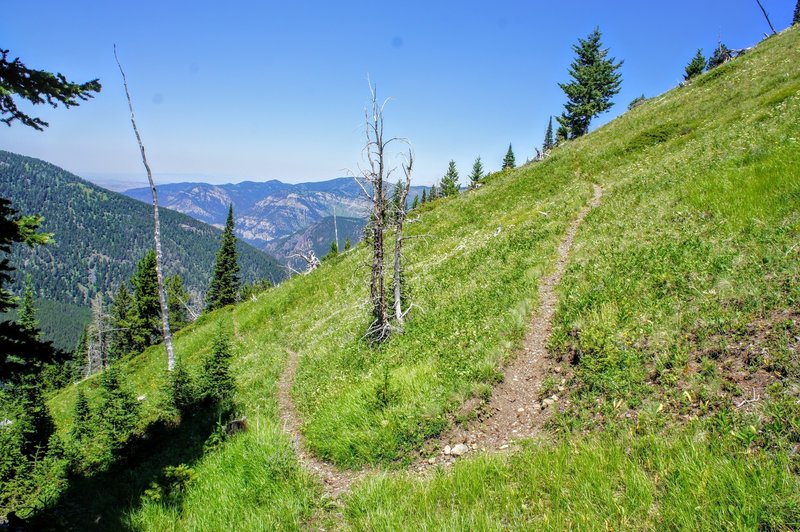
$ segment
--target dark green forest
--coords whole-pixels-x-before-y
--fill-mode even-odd
[[[151,206],[94,185],[58,167],[43,161],[0,150],[0,195],[9,198],[20,214],[37,213],[44,216],[43,231],[54,233],[54,243],[33,249],[20,245],[13,252],[14,278],[12,289],[19,294],[24,274],[32,273],[39,319],[46,336],[63,347],[72,347],[81,327],[63,330],[65,319],[76,324],[84,321],[85,312],[64,316],[65,310],[88,306],[91,299],[98,291],[109,296],[133,274],[137,262],[152,245],[152,210]],[[180,274],[189,290],[202,293],[207,289],[222,231],[172,210],[160,209],[166,275]],[[276,284],[286,277],[286,272],[273,258],[245,243],[238,242],[242,281],[248,283],[265,278]],[[48,330],[60,330],[59,338],[49,336]],[[70,305],[58,306],[53,301]]]

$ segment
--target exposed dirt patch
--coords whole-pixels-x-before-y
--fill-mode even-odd
[[[558,255],[552,273],[542,280],[539,287],[540,306],[533,318],[519,355],[504,369],[504,380],[495,389],[490,400],[477,411],[477,418],[463,426],[456,426],[436,440],[429,442],[421,457],[413,466],[417,471],[422,471],[433,465],[452,464],[457,457],[477,451],[504,451],[513,447],[515,442],[537,435],[555,410],[564,402],[563,394],[566,377],[546,348],[552,329],[552,324],[558,301],[556,290],[564,274],[575,236],[581,224],[589,212],[600,204],[602,193],[601,187],[594,184],[594,196],[573,221],[558,248]],[[552,376],[553,388],[547,390],[547,395],[542,397],[543,385],[547,376]],[[467,403],[472,407],[474,400]]]
[[[341,494],[349,490],[353,483],[366,475],[366,470],[359,471],[341,470],[334,465],[317,458],[305,448],[301,429],[302,423],[291,396],[291,390],[298,364],[298,355],[293,351],[289,350],[286,366],[279,380],[277,397],[283,429],[291,438],[294,449],[303,467],[321,480],[327,495],[333,499],[337,499]]]

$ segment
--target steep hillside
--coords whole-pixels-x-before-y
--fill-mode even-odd
[[[229,203],[234,205],[237,235],[261,249],[265,243],[297,233],[333,214],[338,216],[364,218],[367,212],[367,203],[360,188],[350,176],[325,181],[295,184],[289,184],[274,180],[263,182],[247,181],[235,184],[213,185],[202,183],[185,183],[169,184],[159,187],[164,207],[184,213],[198,220],[222,227],[225,222]],[[124,192],[128,196],[145,202],[149,201],[149,188],[138,188]],[[410,201],[428,187],[413,187],[408,197]]]
[[[97,291],[111,293],[134,272],[136,263],[152,244],[152,209],[142,203],[98,187],[46,162],[0,150],[0,195],[11,200],[15,209],[22,213],[37,213],[46,217],[42,229],[55,235],[54,244],[32,250],[23,246],[15,248],[13,263],[17,268],[15,288],[21,290],[20,281],[24,273],[32,273],[38,299],[86,306]],[[207,288],[221,232],[187,216],[163,209],[161,218],[166,273],[182,275],[189,289],[202,293]],[[271,257],[241,242],[239,248],[243,279],[250,281],[266,277],[278,282],[286,277],[286,271]],[[45,312],[42,316],[44,329],[50,328],[50,313]]]
[[[196,374],[220,326],[235,339],[236,408],[248,417],[249,429],[201,456],[173,451],[124,466],[124,483],[110,473],[69,493],[55,508],[80,508],[70,525],[81,529],[96,515],[104,522],[148,530],[346,528],[361,530],[432,529],[792,529],[800,527],[799,445],[800,441],[800,145],[800,31],[794,29],[769,39],[745,55],[639,107],[584,138],[561,145],[546,161],[495,174],[481,189],[421,207],[418,222],[410,225],[406,275],[415,306],[404,329],[378,350],[361,339],[369,322],[364,247],[330,261],[308,276],[298,276],[244,304],[214,313],[176,335],[177,356]],[[518,407],[540,416],[534,439],[512,442],[498,454],[467,447],[463,459],[447,453],[459,423],[480,431],[486,405],[510,360],[529,355],[526,334],[539,305],[539,286],[554,271],[567,231],[589,203],[595,184],[603,189],[603,198],[577,229],[559,287],[546,360],[534,361],[543,372],[531,383],[541,400]],[[341,470],[368,468],[352,490],[335,501],[325,496],[333,491],[301,464],[279,407],[279,385],[295,406],[307,452]],[[165,371],[163,348],[154,347],[125,365],[130,386],[144,396],[142,425],[157,418]],[[191,465],[196,477],[179,503],[139,498],[158,467],[179,463]],[[74,386],[53,397],[50,404],[62,432],[68,431],[76,391]],[[297,365],[293,383],[283,371],[288,359]],[[429,458],[446,466],[420,475]],[[94,399],[96,378],[81,384]]]

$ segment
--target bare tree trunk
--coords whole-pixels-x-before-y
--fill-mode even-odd
[[[131,122],[140,150],[142,159],[147,175],[151,190],[152,196],[154,223],[154,235],[156,259],[156,270],[162,321],[163,340],[165,345],[167,356],[167,371],[172,371],[175,364],[174,352],[169,322],[167,298],[163,280],[162,266],[162,253],[160,233],[160,226],[156,186],[153,179],[151,170],[147,161],[144,147],[136,124],[130,95],[125,74],[122,68],[116,53],[116,48],[114,45],[114,53],[116,61],[123,79],[123,83],[131,115]]]
[[[337,221],[335,204],[333,210],[333,216],[334,226],[336,249],[337,254],[340,252]]]
[[[404,224],[407,213],[406,208],[407,197],[410,189],[411,178],[413,163],[413,155],[409,150],[408,160],[403,169],[406,178],[405,182],[402,186],[402,190],[395,192],[399,195],[396,203],[398,212],[395,215],[395,240],[393,270],[393,289],[394,309],[395,319],[400,326],[403,323],[405,314],[403,310],[404,299],[402,257],[403,231]]]
[[[89,327],[87,353],[87,361],[85,377],[91,376],[107,366],[108,359],[107,322],[107,316],[104,311],[102,293],[97,293],[91,302],[92,317],[92,321]]]
[[[777,34],[777,33],[769,18],[768,14],[761,2],[760,0],[756,0],[758,5],[762,12],[769,26],[773,33],[773,34]]]

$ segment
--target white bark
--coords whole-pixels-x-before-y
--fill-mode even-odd
[[[157,192],[150,167],[147,161],[145,150],[135,120],[133,108],[125,74],[117,57],[115,46],[114,53],[116,61],[123,79],[123,84],[130,112],[132,125],[140,150],[141,156],[147,175],[151,190],[152,197],[154,224],[154,236],[156,259],[156,269],[159,297],[162,319],[162,334],[167,356],[167,371],[172,371],[175,364],[174,352],[169,322],[167,298],[163,279],[162,264],[163,259],[160,234],[160,225],[158,207]]]

